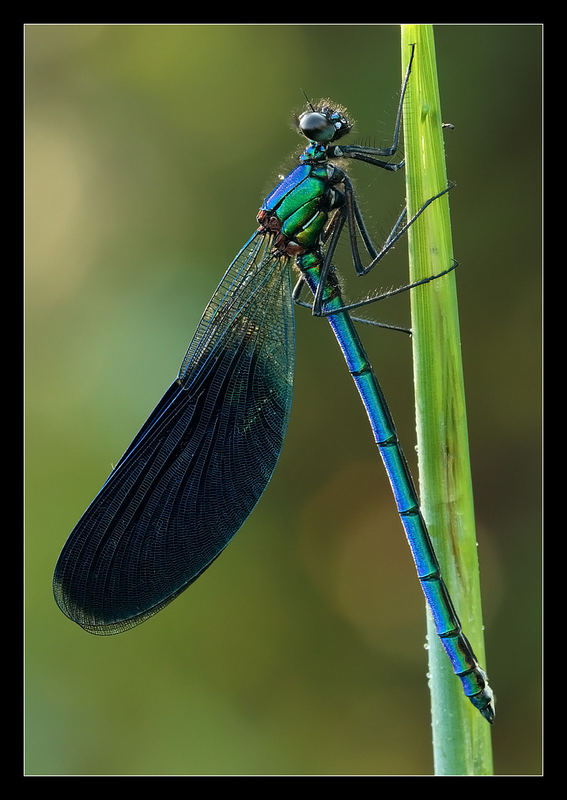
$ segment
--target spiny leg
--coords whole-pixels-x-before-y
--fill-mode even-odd
[[[364,224],[353,189],[351,181],[345,181],[345,192],[347,208],[351,209],[347,216],[354,265],[358,275],[365,275],[381,260],[431,203],[445,194],[455,186],[454,182],[450,181],[445,189],[428,199],[408,221],[402,225],[407,210],[404,209],[379,252],[374,249],[375,256],[368,246],[369,236]],[[365,267],[361,261],[356,244],[356,233],[358,229],[372,258],[371,262]]]
[[[359,252],[357,238],[357,231],[360,233],[367,251],[374,263],[382,257],[380,253],[383,254],[392,246],[398,235],[402,235],[401,227],[408,211],[405,207],[387,238],[380,252],[376,250],[362,217],[350,179],[345,175],[344,183],[345,187],[345,203],[347,210],[347,216],[351,249],[355,269],[358,275],[363,275],[370,269],[363,266]]]
[[[415,49],[415,44],[411,44],[411,53],[400,95],[397,111],[392,145],[385,148],[379,148],[350,145],[339,148],[345,156],[373,163],[386,169],[395,171],[403,166],[403,162],[397,165],[384,162],[372,157],[381,156],[391,156],[396,153],[398,146],[402,114],[404,99],[411,71]]]
[[[358,275],[367,274],[386,254],[431,203],[449,191],[455,184],[451,181],[446,188],[426,201],[423,205],[409,221],[403,224],[407,211],[405,207],[400,215],[381,250],[377,252],[372,243],[359,209],[350,179],[345,175],[345,206],[338,210],[337,215],[332,224],[333,228],[326,250],[322,265],[321,274],[312,308],[313,316],[327,316],[336,312],[323,310],[323,290],[329,273],[331,262],[346,219],[348,225],[353,262]],[[344,305],[344,310],[350,310],[391,297],[442,277],[455,269],[458,263],[454,258],[452,265],[441,272],[364,300]],[[371,263],[365,268],[361,262],[356,235],[358,230],[372,259]],[[371,325],[373,321],[358,319]],[[299,301],[298,305],[306,305]]]
[[[383,300],[425,284],[442,277],[453,271],[459,264],[457,260],[453,258],[453,263],[449,268],[441,272],[416,281],[367,299],[344,305],[339,311],[350,310],[364,306],[378,301]],[[323,309],[320,316],[330,316],[338,311],[332,310],[327,311]]]
[[[332,258],[335,251],[345,223],[347,219],[347,210],[346,206],[342,206],[337,209],[335,214],[322,239],[322,243],[326,245],[324,256],[322,260],[320,276],[315,294],[312,309],[313,316],[321,316],[323,301],[323,294],[331,267]],[[301,286],[299,286],[299,291],[301,290]]]
[[[312,306],[299,300],[299,294],[301,290],[301,280],[295,288],[293,298],[297,304],[311,308],[313,316],[328,316],[336,312],[323,309],[323,293],[331,267],[332,259],[346,220],[348,225],[354,266],[359,276],[369,272],[433,201],[449,191],[455,184],[451,181],[446,188],[426,201],[423,205],[407,223],[402,224],[407,212],[405,208],[400,215],[380,252],[376,253],[365,225],[356,200],[350,179],[345,175],[345,205],[339,208],[327,231],[323,240],[326,244],[325,254],[322,260],[320,277]],[[382,300],[404,292],[442,277],[452,271],[459,265],[455,258],[449,268],[438,273],[364,300],[344,305],[342,310],[350,310]],[[356,239],[356,230],[358,230],[371,257],[376,254],[370,264],[365,268],[361,262]],[[378,326],[398,329],[412,333],[407,329],[353,317],[357,321]]]
[[[374,246],[366,227],[359,208],[355,198],[353,187],[349,177],[345,174],[342,179],[345,187],[344,197],[344,205],[339,206],[335,211],[334,215],[321,241],[325,246],[321,269],[321,273],[314,299],[313,308],[313,313],[316,317],[321,315],[323,299],[323,291],[331,266],[332,260],[342,232],[345,222],[348,223],[351,251],[355,268],[359,276],[366,273],[358,250],[357,231],[361,236],[369,256],[374,260],[380,255]],[[406,213],[405,208],[387,239],[384,247],[389,246],[401,226]]]
[[[399,331],[411,336],[411,329],[396,325],[377,321],[350,315],[353,321],[390,330]],[[293,289],[292,298],[294,304],[313,311],[313,305],[300,299],[300,295],[303,287],[306,283],[305,278],[301,275]],[[328,316],[332,313],[337,313],[339,311],[327,312],[323,311],[319,316]],[[344,306],[340,311],[347,310],[351,306]]]

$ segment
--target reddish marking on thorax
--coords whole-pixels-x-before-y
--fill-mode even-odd
[[[277,251],[288,256],[294,256],[302,254],[306,252],[306,248],[302,246],[281,232],[281,221],[273,211],[264,210],[260,210],[257,217],[259,224],[258,231],[263,232],[275,233],[274,247]]]

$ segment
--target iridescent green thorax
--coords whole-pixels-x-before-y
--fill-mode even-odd
[[[339,196],[331,186],[341,180],[342,172],[331,165],[320,160],[319,164],[313,163],[313,159],[306,160],[289,173],[264,201],[257,217],[261,230],[275,232],[275,248],[288,255],[298,255],[309,251],[318,247],[330,210],[336,206]],[[314,145],[314,149],[319,150],[320,145]],[[324,146],[321,152],[325,153]]]

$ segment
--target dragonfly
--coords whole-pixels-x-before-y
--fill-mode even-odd
[[[413,45],[399,99],[391,147],[336,144],[353,126],[345,109],[325,101],[309,106],[296,119],[298,131],[309,141],[297,164],[266,197],[257,215],[257,228],[228,267],[203,314],[176,377],[68,537],[57,562],[53,580],[54,598],[65,615],[91,634],[109,635],[126,631],[152,617],[188,588],[220,555],[255,507],[269,482],[281,452],[291,409],[294,369],[294,304],[307,305],[314,315],[328,318],[367,414],[375,440],[389,478],[398,512],[416,565],[417,574],[443,646],[469,700],[490,723],[494,718],[494,697],[486,677],[463,630],[444,580],[420,507],[418,497],[387,403],[356,329],[351,310],[442,277],[456,267],[456,261],[443,272],[357,303],[344,303],[333,257],[346,224],[355,271],[363,276],[378,263],[428,205],[450,189],[450,185],[429,200],[408,220],[405,208],[380,251],[374,245],[365,225],[349,175],[341,165],[352,158],[394,173],[405,165],[388,160],[397,152],[403,103],[414,56]],[[357,244],[360,237],[370,261],[365,267]],[[313,294],[312,304],[300,299],[304,287]],[[292,266],[299,270],[298,282],[292,287]]]

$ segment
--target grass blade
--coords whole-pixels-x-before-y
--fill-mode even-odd
[[[458,269],[449,275],[413,290],[411,294],[417,438],[419,461],[419,484],[422,509],[448,587],[464,630],[482,666],[486,667],[484,647],[477,550],[461,355],[456,287]],[[404,134],[406,165],[406,184],[409,219],[431,197],[447,187],[447,180],[433,31],[431,25],[402,25],[402,76],[407,68],[411,42],[416,44],[413,66],[404,105]],[[427,617],[429,664],[435,773],[439,775],[492,775],[490,726],[464,696],[436,634],[429,610]],[[448,193],[434,202],[409,229],[410,278],[412,282],[443,271],[451,265],[453,258]]]

